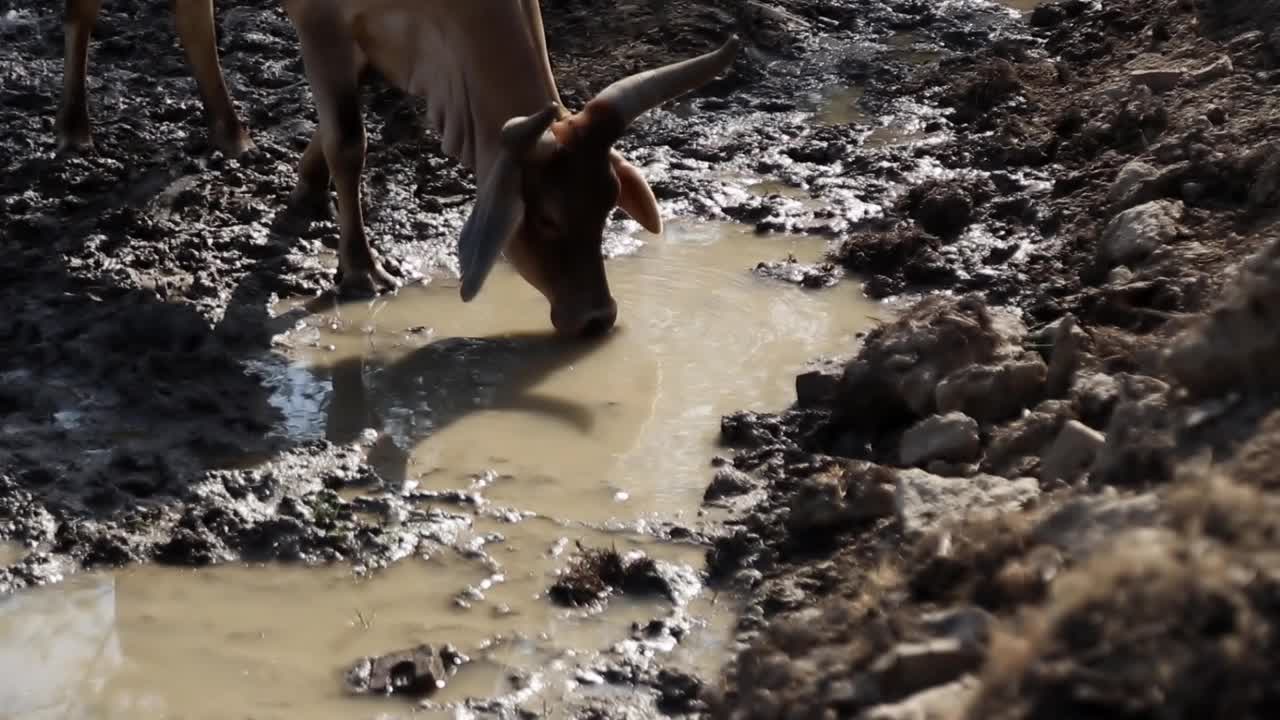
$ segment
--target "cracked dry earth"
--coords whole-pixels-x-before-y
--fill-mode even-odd
[[[622,524],[654,556],[671,540],[708,547],[701,563],[680,552],[672,564],[605,552],[618,527],[592,526],[592,546],[550,560],[561,579],[534,603],[575,603],[610,592],[655,595],[618,651],[569,670],[575,690],[551,702],[514,679],[505,694],[467,685],[465,649],[411,650],[355,665],[346,682],[368,692],[456,674],[471,698],[454,706],[482,716],[650,717],[656,714],[734,718],[1271,717],[1280,701],[1274,665],[1280,639],[1280,568],[1274,559],[1277,234],[1280,187],[1280,6],[1272,0],[1061,0],[1013,9],[981,2],[848,1],[606,3],[546,0],[544,8],[553,64],[570,107],[618,75],[714,46],[730,28],[746,42],[733,71],[695,96],[651,115],[623,144],[671,215],[828,238],[828,256],[811,262],[776,253],[741,259],[742,271],[832,294],[860,285],[895,312],[795,378],[795,406],[727,413],[719,425],[724,455],[694,469],[707,485],[702,512]],[[397,483],[377,460],[378,440],[349,427],[324,440],[291,436],[272,381],[283,364],[279,342],[322,305],[275,315],[278,300],[316,295],[332,280],[332,222],[301,223],[283,211],[312,113],[290,27],[271,2],[219,2],[223,68],[260,149],[234,162],[207,148],[200,109],[162,4],[121,0],[105,8],[96,36],[90,91],[99,151],[86,157],[58,158],[50,150],[62,44],[56,12],[30,1],[0,0],[0,242],[8,260],[1,268],[0,535],[17,545],[0,580],[11,593],[97,570],[142,564],[223,565],[237,560],[325,562],[391,574],[415,556],[457,553],[483,570],[456,599],[477,603],[492,565],[486,531],[533,521],[520,503],[485,501],[503,485],[482,474],[462,488]],[[436,286],[453,283],[451,245],[474,191],[470,178],[444,157],[411,101],[372,81],[368,90],[370,230],[394,275]],[[666,656],[708,606],[682,599],[695,593],[741,600],[726,668],[689,670]],[[620,219],[611,229],[610,252],[622,262],[637,251],[633,228]],[[323,658],[326,672],[353,658]]]

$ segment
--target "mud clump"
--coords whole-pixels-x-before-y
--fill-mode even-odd
[[[554,603],[569,607],[599,606],[612,594],[658,595],[673,601],[677,600],[677,589],[655,560],[640,553],[633,553],[625,556],[612,549],[581,549],[549,589],[548,595]]]
[[[364,657],[354,663],[345,673],[344,682],[347,692],[359,695],[403,695],[414,698],[429,697],[445,687],[448,680],[469,659],[447,644],[438,651],[431,645],[420,645],[415,647],[374,657]]]
[[[1274,712],[1280,693],[1269,667],[1280,642],[1280,588],[1275,561],[1242,543],[1200,542],[1169,532],[1142,532],[1118,540],[1114,551],[1100,555],[1056,581],[1049,605],[1033,620],[1033,634],[1023,642],[1010,638],[1000,657],[991,664],[981,694],[965,716],[971,718],[1030,718],[1125,717],[1160,712],[1219,718],[1233,717],[1262,718]],[[1227,528],[1253,514],[1237,506]],[[1243,528],[1227,530],[1233,535],[1248,532]]]

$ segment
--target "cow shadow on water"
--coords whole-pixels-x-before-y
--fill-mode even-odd
[[[452,337],[436,340],[401,357],[384,360],[378,356],[347,355],[332,363],[311,365],[307,371],[331,385],[324,412],[324,439],[339,445],[357,442],[365,431],[373,428],[379,435],[368,454],[368,461],[387,488],[400,488],[408,478],[414,449],[427,439],[473,413],[491,411],[515,412],[530,415],[530,422],[550,422],[563,424],[586,437],[596,427],[596,412],[589,403],[538,392],[535,386],[617,340],[622,330],[594,339],[568,339],[547,331],[471,337]],[[509,444],[505,438],[493,438],[494,456]]]

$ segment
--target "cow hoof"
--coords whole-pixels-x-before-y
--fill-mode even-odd
[[[375,297],[383,293],[395,291],[399,286],[398,281],[382,269],[376,262],[371,269],[353,271],[339,272],[337,290],[339,297],[350,299]]]
[[[242,128],[231,131],[212,130],[212,137],[214,144],[227,158],[234,159],[239,157],[245,153],[256,148],[256,146],[247,130]]]
[[[333,219],[333,204],[327,187],[316,189],[303,185],[297,185],[290,195],[288,205],[289,210],[296,216],[309,220],[322,220]],[[338,247],[336,237],[330,241],[326,241],[325,245],[332,248]]]
[[[93,150],[93,142],[90,132],[86,131],[70,131],[58,133],[57,153],[65,155],[86,154]]]

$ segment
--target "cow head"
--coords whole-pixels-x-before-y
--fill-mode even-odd
[[[734,60],[738,47],[736,35],[715,52],[626,78],[604,89],[577,114],[570,114],[555,102],[534,115],[509,119],[502,130],[501,149],[477,195],[476,204],[459,238],[458,251],[462,277],[461,298],[468,302],[476,296],[498,256],[504,252],[521,276],[549,300],[554,328],[570,335],[598,335],[613,327],[618,309],[609,289],[602,250],[604,228],[611,212],[618,206],[651,233],[661,233],[662,221],[654,194],[639,170],[612,148],[634,120],[647,111],[711,81]]]

